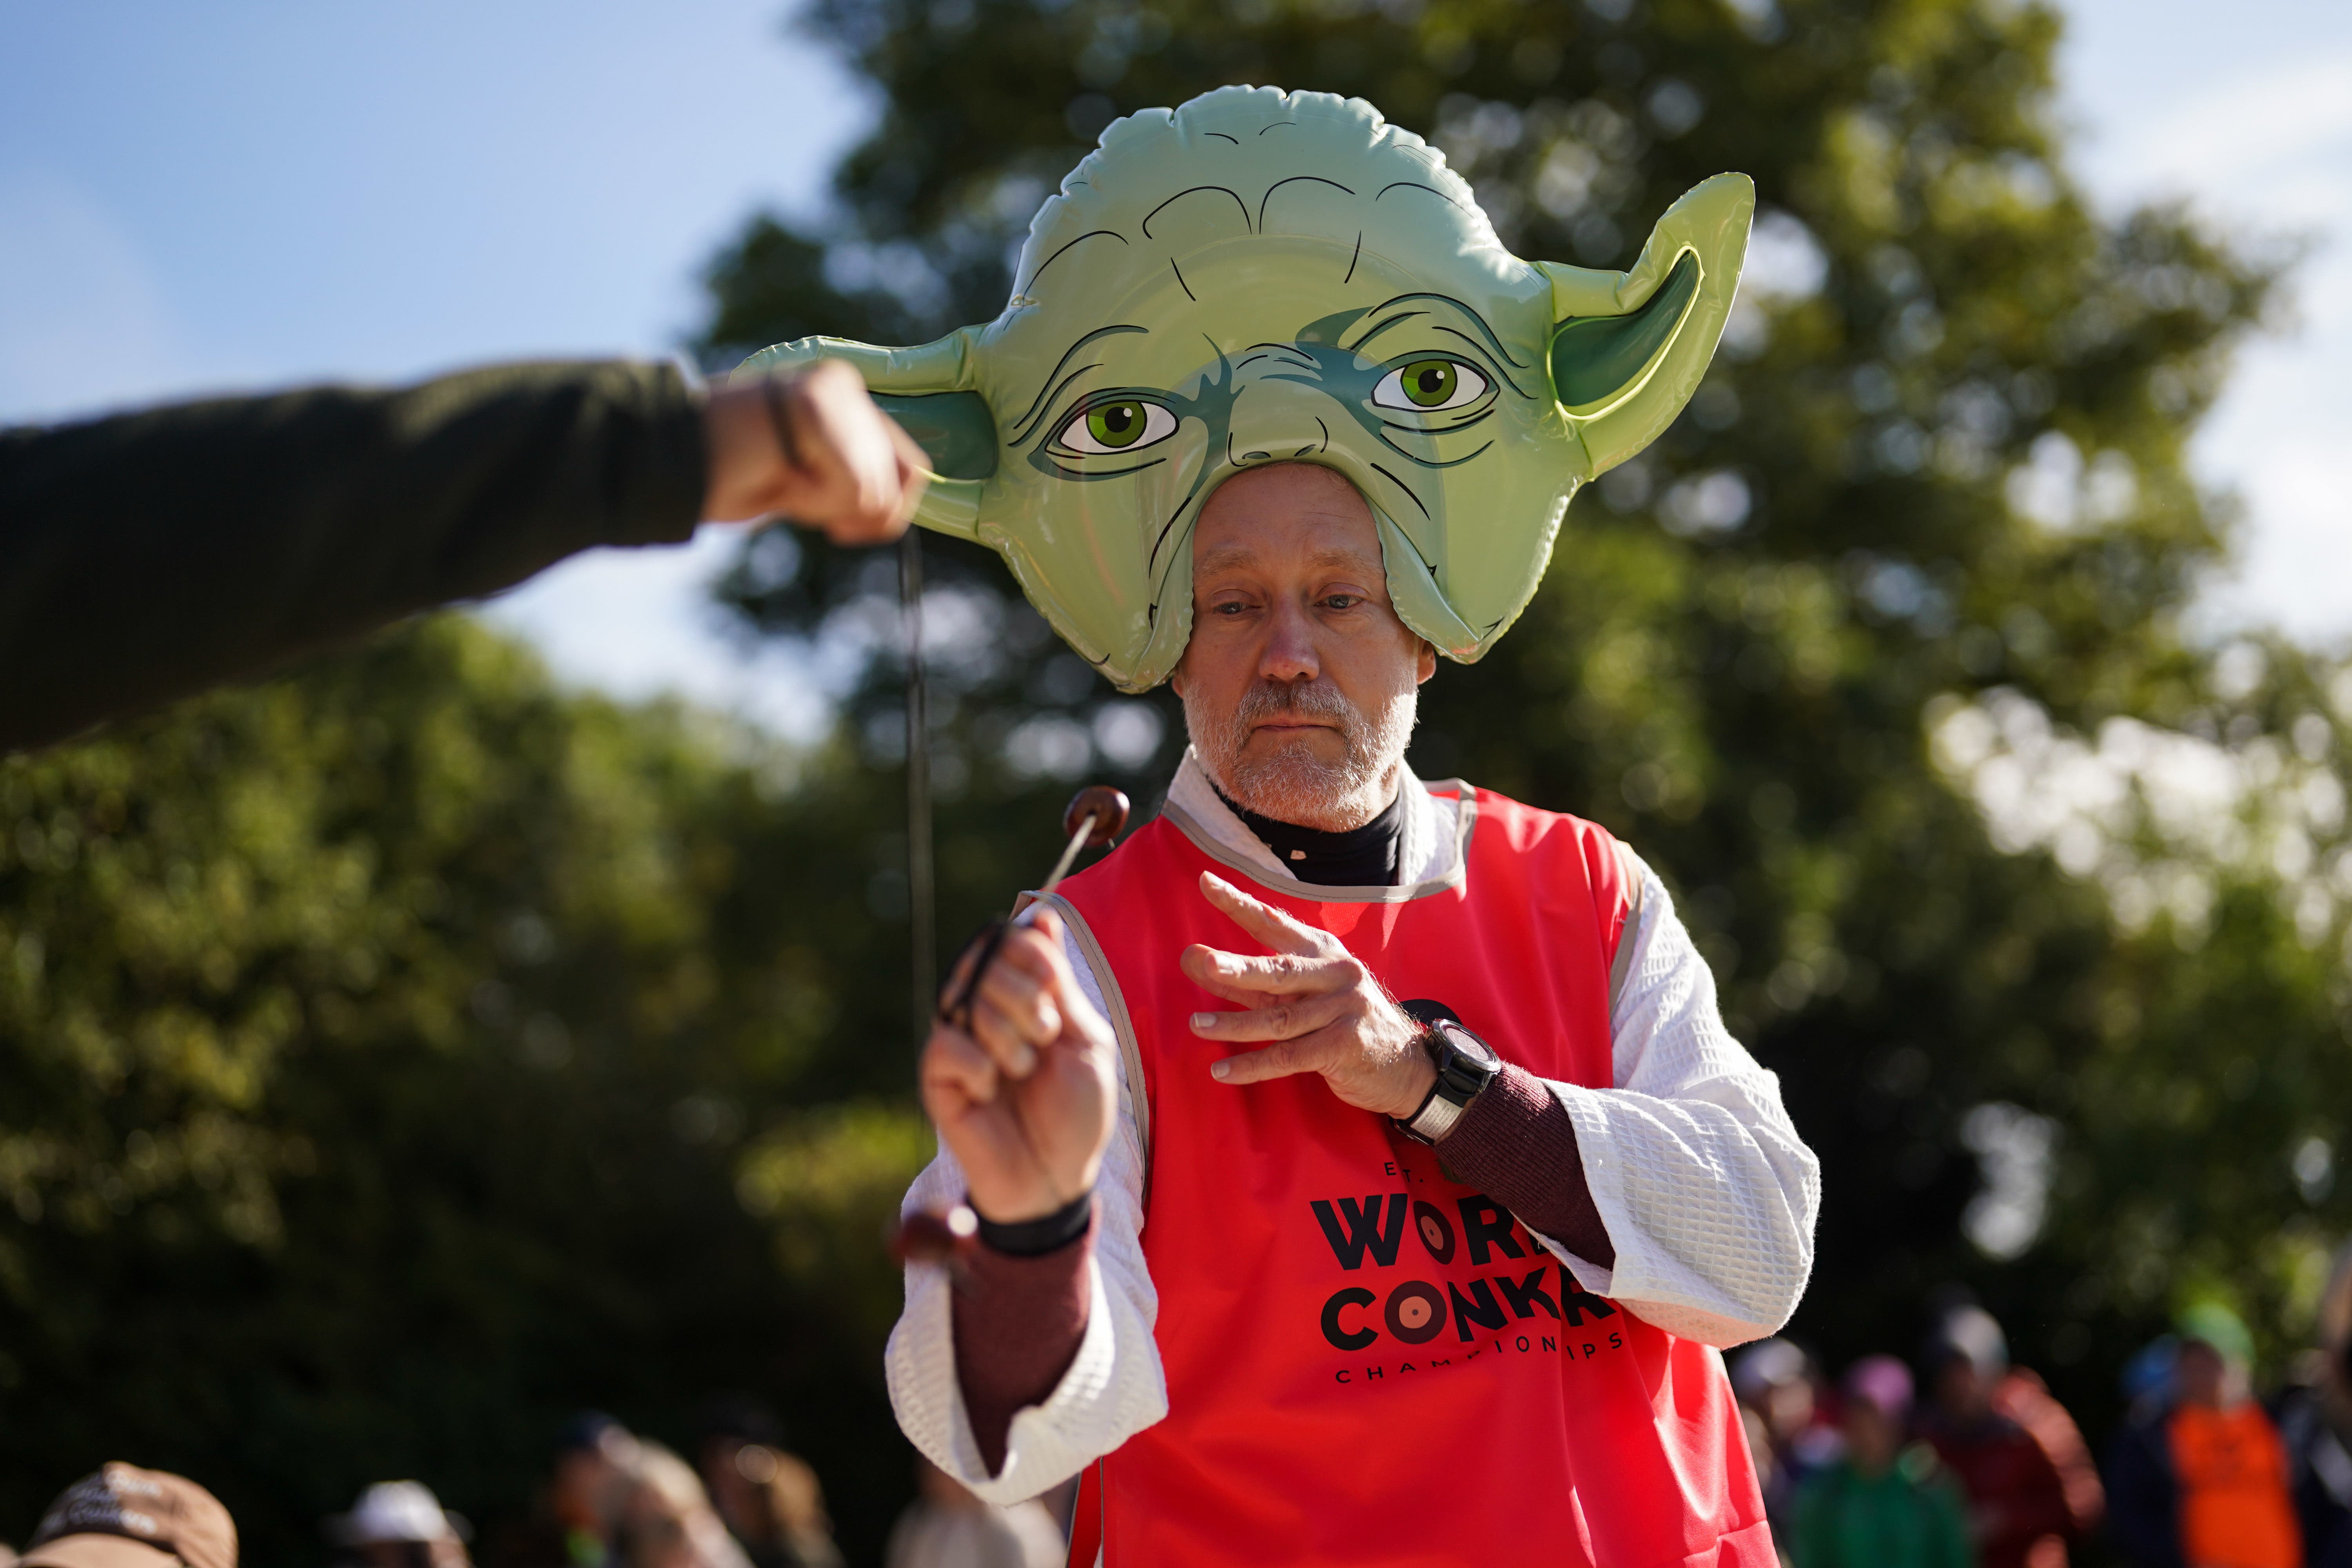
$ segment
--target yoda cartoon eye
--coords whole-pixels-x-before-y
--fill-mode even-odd
[[[1482,398],[1492,384],[1481,372],[1461,362],[1445,358],[1427,358],[1411,362],[1391,371],[1374,388],[1371,400],[1377,406],[1413,412],[1439,412],[1467,406]]]
[[[1160,404],[1138,399],[1123,399],[1096,404],[1074,416],[1056,435],[1057,444],[1073,452],[1087,454],[1123,454],[1153,445],[1174,434],[1178,424],[1171,411]]]

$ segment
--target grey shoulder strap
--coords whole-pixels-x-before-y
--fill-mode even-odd
[[[1647,879],[1647,868],[1624,843],[1612,839],[1612,843],[1627,891],[1627,909],[1609,973],[1608,999],[1612,1016],[1630,970]]]
[[[1107,1014],[1120,1051],[1138,1142],[1143,1176],[1143,1197],[1147,1205],[1151,1177],[1151,1112],[1138,1038],[1116,976],[1084,917],[1058,893],[1042,899],[1060,916],[1076,942],[1102,994]]]

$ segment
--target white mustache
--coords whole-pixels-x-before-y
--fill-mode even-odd
[[[1351,735],[1362,719],[1359,711],[1336,688],[1316,681],[1291,683],[1259,681],[1246,690],[1236,706],[1234,718],[1237,734],[1246,736],[1249,726],[1259,721],[1292,717],[1337,721],[1344,731]]]

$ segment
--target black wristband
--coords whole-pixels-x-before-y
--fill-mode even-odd
[[[1020,1258],[1039,1257],[1058,1250],[1081,1237],[1091,1226],[1093,1194],[1088,1192],[1053,1214],[1023,1222],[999,1224],[977,1214],[977,1239],[1000,1254]]]

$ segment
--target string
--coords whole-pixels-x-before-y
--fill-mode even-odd
[[[908,527],[899,547],[899,587],[906,656],[906,736],[908,894],[911,943],[911,1014],[917,1047],[927,1038],[937,1004],[937,949],[932,819],[928,759],[927,687],[922,634],[923,568],[919,530]]]

